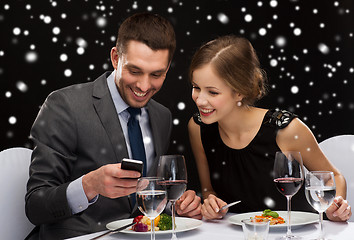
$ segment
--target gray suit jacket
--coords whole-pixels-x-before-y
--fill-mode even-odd
[[[108,71],[93,82],[75,85],[56,91],[50,94],[43,105],[31,129],[31,138],[35,144],[30,169],[30,178],[27,185],[26,204],[26,214],[31,222],[40,226],[40,239],[61,239],[103,230],[108,222],[120,219],[129,218],[133,212],[128,197],[113,199],[99,196],[98,201],[79,214],[72,215],[66,196],[66,190],[69,183],[85,174],[106,164],[118,163],[124,158],[129,157],[123,133],[107,84]],[[148,175],[155,175],[158,157],[167,151],[172,127],[170,110],[151,99],[147,105],[153,137],[156,157]]]

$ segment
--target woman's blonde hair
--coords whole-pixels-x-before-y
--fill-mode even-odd
[[[266,74],[260,67],[259,61],[254,49],[250,42],[244,38],[230,35],[220,37],[205,44],[195,53],[192,59],[189,71],[190,80],[192,81],[194,71],[210,63],[212,67],[217,75],[227,83],[234,91],[243,95],[242,103],[248,105],[252,105],[266,94],[267,90],[266,81]]]

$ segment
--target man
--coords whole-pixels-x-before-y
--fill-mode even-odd
[[[156,175],[158,157],[167,151],[172,126],[170,110],[150,98],[162,88],[175,48],[175,33],[170,23],[162,17],[148,13],[134,14],[124,21],[120,27],[116,47],[111,48],[111,61],[115,72],[104,74],[93,82],[71,86],[54,92],[48,96],[39,113],[30,133],[36,147],[33,152],[26,197],[26,213],[30,221],[39,227],[39,239],[61,239],[103,230],[106,224],[112,221],[131,217],[136,210],[136,206],[130,195],[135,192],[136,184],[140,173],[121,169],[120,161],[124,158],[132,158],[132,146],[128,135],[129,107],[141,109],[141,114],[138,118],[144,142],[147,166],[147,175]],[[177,211],[180,215],[200,218],[200,198],[192,191],[186,191],[177,204]]]

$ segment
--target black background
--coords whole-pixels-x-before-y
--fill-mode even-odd
[[[319,142],[336,135],[353,134],[354,130],[354,16],[353,0],[336,1],[330,0],[262,0],[258,1],[242,0],[236,1],[218,0],[212,1],[180,0],[112,0],[90,1],[86,0],[34,1],[2,0],[0,4],[0,127],[0,150],[16,146],[33,147],[28,138],[31,125],[47,95],[54,90],[70,85],[93,80],[104,72],[112,70],[109,59],[109,51],[115,44],[118,27],[125,18],[136,12],[150,11],[168,18],[174,25],[177,37],[177,47],[173,62],[163,88],[154,98],[169,108],[173,112],[174,125],[170,153],[185,154],[188,167],[190,188],[198,188],[198,177],[188,141],[187,124],[190,117],[196,110],[191,98],[191,88],[188,82],[187,72],[192,54],[202,44],[220,35],[233,34],[244,36],[251,41],[269,78],[270,93],[256,105],[262,107],[287,109],[299,115],[312,131]],[[66,61],[62,60],[61,56],[67,56]],[[247,20],[251,16],[251,21]]]

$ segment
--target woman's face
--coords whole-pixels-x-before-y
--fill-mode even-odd
[[[210,64],[207,64],[195,70],[194,69],[192,83],[193,87],[192,92],[192,98],[196,104],[198,108],[200,113],[201,119],[205,124],[210,124],[221,120],[232,112],[237,107],[236,102],[242,100],[241,96],[234,91],[227,85],[225,81],[215,74],[214,70]]]

